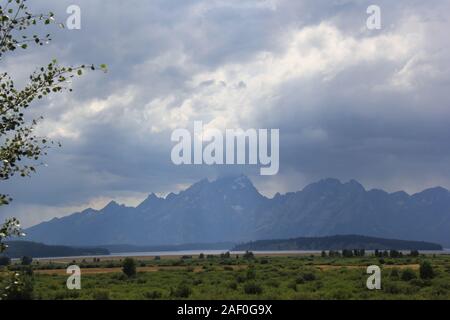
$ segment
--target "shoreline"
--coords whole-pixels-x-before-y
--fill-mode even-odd
[[[226,252],[230,252],[231,256],[241,255],[245,254],[245,251],[213,250],[188,250],[184,251],[174,251],[152,252],[131,252],[115,253],[113,252],[108,255],[71,256],[63,257],[47,257],[33,258],[33,260],[43,262],[58,262],[65,263],[74,261],[78,262],[83,260],[88,261],[92,261],[95,259],[100,259],[104,261],[116,261],[127,257],[131,257],[140,260],[154,260],[156,256],[164,260],[175,259],[180,259],[184,256],[197,256],[202,253],[206,256],[209,255],[214,255],[216,256]],[[317,255],[321,254],[322,250],[295,250],[290,251],[252,251],[254,255],[258,257],[271,256],[294,256]],[[445,249],[438,251],[419,251],[420,254],[431,255],[435,254],[438,255],[450,255],[450,249],[445,248]],[[374,250],[365,250],[369,254],[374,252]],[[404,253],[408,253],[410,250],[400,250]],[[18,257],[11,260],[16,261],[20,260]],[[330,250],[323,250],[327,252]]]

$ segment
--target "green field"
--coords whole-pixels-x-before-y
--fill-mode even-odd
[[[394,258],[369,256],[359,257],[323,257],[319,255],[259,256],[251,258],[233,256],[185,257],[171,257],[158,260],[151,258],[136,258],[137,274],[128,278],[122,271],[123,259],[76,261],[44,261],[32,263],[33,275],[27,277],[33,285],[32,298],[37,299],[204,299],[450,299],[450,255],[407,256]],[[82,269],[81,290],[67,290],[65,268],[74,263],[79,264]],[[365,268],[370,265],[379,265],[382,270],[382,290],[368,290],[366,286],[368,275]],[[423,261],[428,261],[432,265],[433,273],[432,278],[421,277],[420,266]],[[7,268],[11,270],[23,268],[16,263]],[[2,273],[4,279],[8,271],[4,268]]]

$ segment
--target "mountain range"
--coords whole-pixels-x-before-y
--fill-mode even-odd
[[[88,209],[68,216],[41,223],[26,230],[26,240],[53,244],[79,246],[90,246],[110,244],[153,245],[170,245],[188,243],[244,242],[257,240],[354,234],[377,237],[434,242],[450,247],[450,192],[440,186],[411,195],[403,191],[391,193],[376,189],[367,190],[355,180],[343,183],[336,179],[325,179],[307,186],[301,191],[284,194],[276,194],[272,199],[261,195],[246,175],[221,177],[215,181],[201,180],[178,194],[171,193],[164,198],[152,194],[136,207],[128,207],[112,201],[101,210]]]

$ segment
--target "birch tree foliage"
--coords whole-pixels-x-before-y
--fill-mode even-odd
[[[0,4],[0,207],[9,204],[12,199],[2,187],[3,182],[15,176],[26,177],[31,175],[42,164],[41,159],[53,145],[60,145],[47,138],[35,135],[35,129],[42,117],[29,120],[26,112],[38,101],[44,99],[48,96],[66,91],[72,91],[70,84],[72,78],[81,76],[85,71],[100,69],[106,72],[106,65],[97,66],[93,65],[66,66],[60,65],[56,59],[52,59],[47,65],[37,66],[34,72],[29,76],[28,81],[24,86],[18,87],[10,74],[2,71],[4,62],[6,56],[16,54],[24,50],[35,50],[51,41],[50,34],[38,34],[52,25],[65,26],[56,22],[54,13],[50,12],[37,14],[31,13],[27,6],[27,0],[2,0]],[[4,239],[11,236],[20,235],[20,225],[17,219],[13,218],[6,221],[4,225],[0,227],[0,253],[6,248],[3,243]]]

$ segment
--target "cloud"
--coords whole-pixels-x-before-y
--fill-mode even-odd
[[[398,1],[378,1],[382,11],[382,30],[373,32],[365,28],[367,1],[298,1],[270,0],[226,1],[111,1],[105,2],[78,1],[82,11],[82,29],[74,31],[54,29],[54,42],[40,50],[29,50],[7,58],[2,65],[21,82],[25,82],[27,74],[54,57],[65,64],[106,63],[109,67],[109,74],[91,73],[73,83],[74,93],[55,96],[30,108],[32,116],[45,115],[38,132],[62,142],[64,148],[52,150],[37,174],[30,179],[14,179],[1,186],[16,199],[12,206],[0,208],[0,217],[19,214],[26,225],[79,210],[85,206],[100,207],[112,197],[133,204],[147,193],[176,191],[201,178],[244,171],[266,195],[300,189],[308,183],[326,177],[358,180],[367,186],[412,192],[436,185],[450,187],[450,176],[445,164],[450,156],[450,126],[448,89],[449,85],[450,50],[446,32],[450,26],[448,2]],[[257,168],[241,167],[174,166],[170,161],[171,131],[176,128],[191,128],[195,120],[202,120],[209,128],[279,128],[281,133],[280,174],[274,177],[259,177]],[[66,0],[56,2],[46,0],[32,5],[38,11],[49,7],[64,21],[66,7],[72,3]]]

